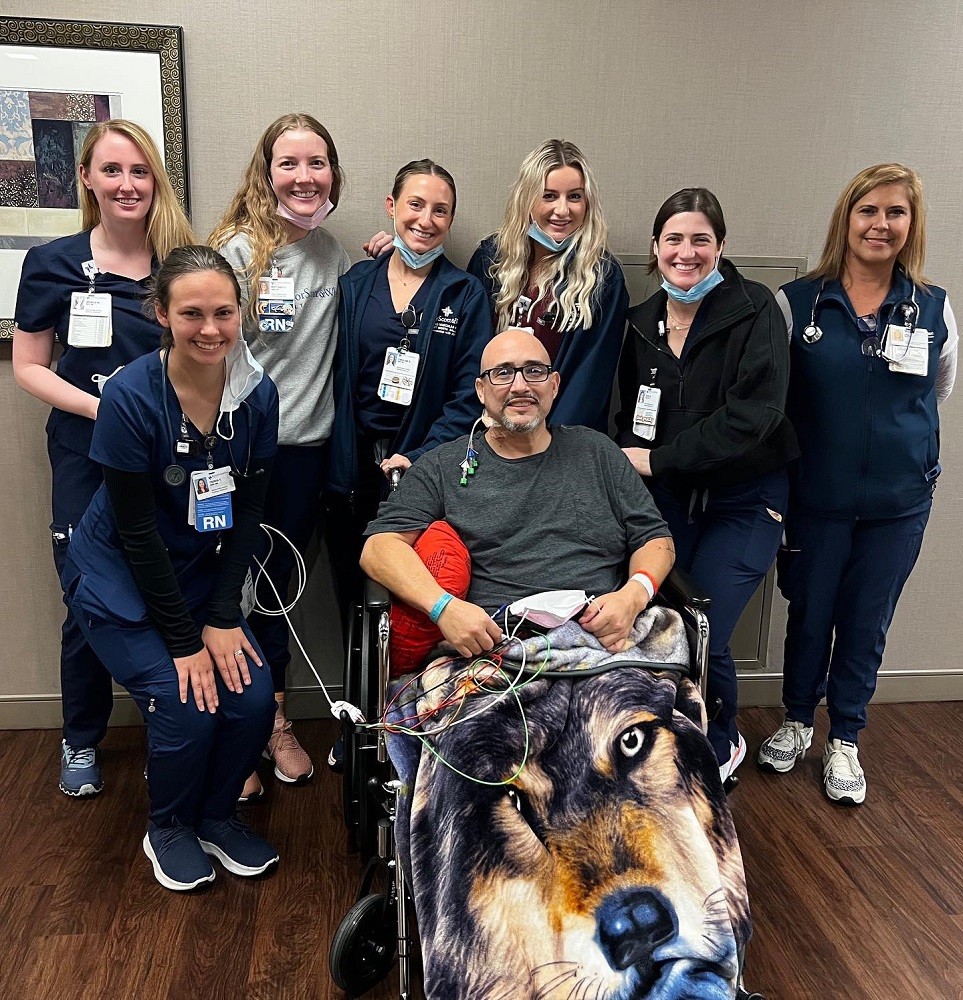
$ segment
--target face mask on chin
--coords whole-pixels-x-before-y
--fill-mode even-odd
[[[560,241],[555,241],[552,237],[547,234],[532,220],[528,230],[528,236],[553,253],[560,253],[567,249],[573,242],[577,233],[573,233],[565,237]]]
[[[682,290],[664,277],[660,285],[673,300],[680,303],[689,304],[701,301],[707,294],[725,280],[718,269],[721,255],[716,260],[712,271],[688,290]]]
[[[333,203],[329,199],[310,217],[298,215],[286,207],[279,199],[277,209],[279,216],[297,227],[306,231],[312,231],[319,227],[321,223],[334,209]]]

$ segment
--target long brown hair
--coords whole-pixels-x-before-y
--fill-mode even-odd
[[[215,248],[222,247],[237,234],[243,232],[250,241],[252,256],[245,277],[250,288],[254,288],[258,279],[267,273],[273,253],[287,241],[287,230],[277,210],[278,200],[270,180],[270,170],[274,144],[283,133],[292,130],[312,131],[325,142],[333,178],[329,199],[337,208],[344,183],[344,176],[333,139],[327,129],[311,115],[302,113],[282,115],[269,125],[258,141],[241,183],[224,214],[207,240]],[[251,320],[256,320],[257,296],[250,294],[248,308]]]

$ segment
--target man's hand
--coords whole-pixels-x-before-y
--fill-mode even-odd
[[[594,635],[607,651],[614,653],[622,652],[633,646],[628,636],[637,616],[644,610],[648,602],[648,595],[642,586],[636,582],[631,581],[618,591],[603,595],[592,600],[578,620],[579,624],[587,631]]]
[[[462,656],[475,656],[492,649],[495,644],[503,638],[501,630],[492,618],[481,608],[471,603],[453,598],[442,611],[437,623],[445,638]]]
[[[362,249],[369,258],[376,258],[382,253],[393,245],[393,236],[385,231],[380,231],[362,245]]]

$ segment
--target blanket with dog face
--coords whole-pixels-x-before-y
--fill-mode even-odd
[[[598,675],[557,679],[520,677],[513,662],[500,673],[470,668],[464,660],[445,660],[392,686],[391,723],[434,734],[423,738],[395,733],[388,736],[389,752],[406,789],[395,827],[414,897],[424,957],[427,1000],[730,1000],[737,995],[738,955],[751,934],[742,858],[714,756],[704,734],[705,712],[697,689],[677,672],[621,665]],[[640,659],[676,663],[685,634],[662,610],[652,609],[638,621]],[[548,635],[548,645],[558,651],[571,641],[557,631]]]

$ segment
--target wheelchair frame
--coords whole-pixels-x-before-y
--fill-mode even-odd
[[[410,896],[404,876],[401,857],[393,832],[402,785],[391,769],[383,728],[376,731],[357,727],[343,714],[345,764],[343,780],[344,818],[351,846],[359,850],[366,863],[357,900],[336,930],[329,952],[330,971],[336,984],[350,997],[361,997],[386,977],[397,953],[399,972],[399,1000],[411,1000],[411,948]],[[383,718],[390,673],[390,596],[384,587],[368,579],[362,605],[355,606],[349,626],[348,650],[345,674],[345,698],[365,711],[374,705],[378,720]],[[704,702],[706,693],[709,629],[707,613],[710,601],[684,572],[673,568],[662,585],[656,600],[681,614],[690,648],[690,675],[698,684]],[[741,957],[737,1000],[765,1000],[760,994],[747,992],[742,988]],[[378,874],[387,876],[388,889],[384,895],[370,892]],[[377,673],[365,668],[373,659],[377,654]],[[739,782],[734,777],[725,784],[727,793]],[[371,691],[372,678],[377,690]]]

